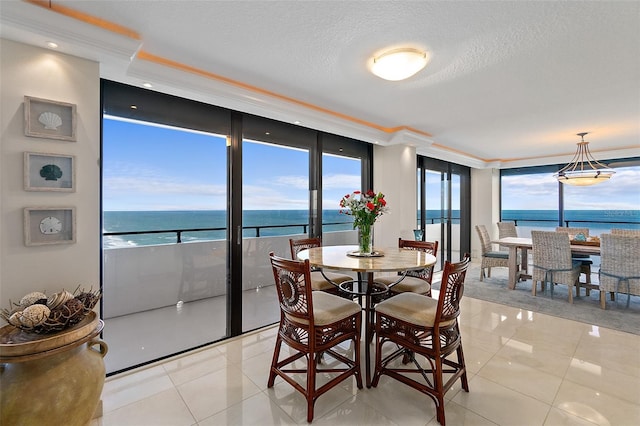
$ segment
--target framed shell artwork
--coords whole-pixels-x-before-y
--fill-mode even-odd
[[[60,102],[27,96],[24,96],[24,103],[25,136],[45,138],[69,141],[76,141],[76,105],[70,103]]]
[[[24,152],[24,191],[45,191],[68,192],[75,192],[75,156],[44,153]]]
[[[75,207],[33,207],[24,209],[24,224],[25,246],[32,246],[52,244],[68,244],[76,242]]]

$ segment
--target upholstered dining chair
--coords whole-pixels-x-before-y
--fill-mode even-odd
[[[574,261],[571,256],[571,250],[569,237],[565,232],[531,231],[533,256],[532,293],[535,297],[537,290],[537,284],[541,282],[541,288],[544,292],[547,283],[550,284],[551,297],[553,297],[554,288],[556,284],[563,284],[568,286],[568,299],[569,303],[573,303],[573,287],[579,285],[578,281],[581,265],[579,261]]]
[[[353,280],[353,277],[348,275],[335,272],[323,271],[317,268],[312,268],[311,273],[311,285],[313,290],[325,291],[334,294],[340,294],[339,290],[337,286],[343,282]],[[306,238],[304,239],[289,239],[291,254],[293,260],[297,260],[297,255],[301,250],[323,246],[320,238]],[[328,281],[327,278],[332,281],[335,285]]]
[[[407,271],[405,277],[398,283],[399,276],[383,277],[376,277],[375,281],[389,286],[389,292],[385,294],[386,298],[405,292],[411,292],[431,296],[431,287],[434,265],[423,269]],[[422,251],[430,255],[436,256],[438,247],[438,241],[433,242],[409,240],[399,238],[397,246],[401,249]],[[400,275],[404,274],[403,271]]]
[[[572,257],[575,260],[580,262],[581,266],[581,273],[585,275],[585,281],[586,295],[590,295],[590,289],[593,287],[591,281],[591,266],[593,263],[589,255],[583,254],[573,254]],[[570,236],[574,236],[580,234],[584,235],[585,237],[589,237],[589,228],[560,227],[556,227],[556,232],[561,232],[569,234]]]
[[[501,251],[494,251],[492,247],[491,239],[485,225],[476,225],[475,228],[478,234],[481,244],[481,254],[482,258],[481,262],[480,281],[484,280],[486,268],[486,276],[491,277],[491,267],[508,267],[508,253]]]
[[[634,237],[640,237],[640,229],[612,229],[611,232],[612,235],[620,235]]]
[[[317,398],[350,377],[354,375],[358,389],[363,389],[360,365],[361,307],[354,302],[322,291],[313,291],[311,285],[311,272],[308,260],[303,261],[291,260],[276,256],[271,251],[270,258],[280,306],[280,322],[267,384],[270,389],[274,386],[276,376],[280,377],[304,395],[307,402],[307,421],[312,422],[314,415],[314,404]],[[321,353],[334,359],[338,364],[322,368],[317,359]],[[331,379],[320,387],[315,386],[317,374],[332,375]],[[343,350],[335,347],[345,341],[352,341],[351,356]],[[280,359],[281,349],[283,342],[291,349],[284,352],[284,359]],[[301,359],[306,360],[306,368],[295,362]]]
[[[606,292],[610,292],[612,301],[618,299],[620,293],[627,293],[627,307],[629,306],[631,295],[640,295],[640,238],[633,236],[606,234],[600,235],[601,243],[601,263],[599,273],[600,304],[602,309],[606,309]]]
[[[414,293],[404,293],[388,299],[378,304],[376,308],[376,363],[372,386],[376,387],[382,375],[387,375],[427,395],[435,402],[438,422],[445,426],[444,395],[459,378],[464,391],[469,391],[466,368],[458,320],[466,273],[470,260],[468,252],[460,263],[445,262],[438,299]],[[406,365],[399,360],[408,355],[411,361]],[[389,347],[389,352],[382,351],[385,346]],[[451,355],[456,353],[456,359]]]

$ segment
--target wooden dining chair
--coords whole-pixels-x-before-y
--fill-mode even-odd
[[[571,253],[570,240],[567,234],[559,232],[537,231],[531,231],[533,256],[532,293],[535,297],[537,293],[537,284],[541,283],[541,290],[544,291],[549,282],[551,297],[553,296],[555,284],[563,284],[568,286],[568,299],[569,303],[573,303],[573,286],[577,289],[581,266],[580,262],[572,260]]]
[[[476,225],[475,227],[481,243],[481,258],[480,277],[480,281],[483,281],[486,272],[487,277],[491,277],[491,267],[508,267],[508,253],[506,252],[493,250],[491,239],[485,225]]]
[[[325,291],[334,294],[340,294],[339,288],[337,286],[343,282],[353,280],[354,278],[348,275],[334,272],[324,271],[319,268],[312,268],[311,273],[311,285],[313,290]],[[291,254],[293,260],[297,260],[297,255],[301,250],[323,246],[320,238],[306,238],[304,239],[289,239]]]
[[[418,270],[403,271],[398,274],[400,276],[382,277],[376,277],[374,281],[389,286],[389,292],[385,293],[386,298],[391,297],[404,292],[409,292],[431,296],[431,286],[435,264],[426,268]],[[398,246],[401,249],[422,251],[430,255],[436,256],[438,247],[438,241],[432,242],[424,241],[406,240],[399,237]],[[402,275],[405,275],[401,281],[398,281]]]
[[[468,252],[460,263],[445,262],[438,299],[414,293],[404,293],[381,302],[376,308],[376,363],[372,386],[376,387],[382,375],[386,375],[403,383],[427,395],[435,402],[438,422],[445,426],[444,395],[459,378],[464,391],[469,392],[466,368],[458,319],[460,312],[460,301],[463,295],[466,272],[471,260]],[[409,363],[400,362],[408,355],[410,359]],[[391,352],[383,351],[386,345]],[[457,358],[450,356],[455,353]]]
[[[359,390],[363,388],[360,368],[361,308],[355,302],[321,291],[313,291],[311,285],[311,272],[308,260],[303,261],[291,260],[277,256],[273,252],[269,254],[280,306],[280,321],[267,386],[273,388],[276,376],[280,377],[304,395],[307,402],[307,421],[312,422],[314,415],[314,405],[317,398],[353,375]],[[337,363],[324,368],[316,360],[322,354],[332,357]],[[318,388],[316,378],[318,374],[331,375],[331,379]],[[352,341],[351,349],[339,349],[335,347],[345,341]],[[289,347],[284,359],[280,359],[281,348],[283,343]],[[306,360],[306,368],[295,362],[301,359]]]

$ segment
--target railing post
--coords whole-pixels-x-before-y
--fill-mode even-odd
[[[182,242],[181,237],[182,231],[178,230],[180,231],[177,231],[177,243],[181,243]]]

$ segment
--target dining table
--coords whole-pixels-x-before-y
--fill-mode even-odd
[[[508,269],[509,273],[508,284],[508,288],[513,290],[520,279],[530,279],[531,275],[528,274],[527,267],[528,250],[532,250],[532,238],[510,237],[505,237],[491,241],[491,242],[508,248],[509,252],[508,257]],[[586,242],[572,241],[570,245],[572,254],[595,255],[600,255],[600,246]],[[517,253],[520,248],[521,256],[520,269],[517,260]]]
[[[383,295],[389,291],[389,286],[375,281],[374,273],[391,272],[400,273],[397,280],[392,286],[404,278],[403,272],[422,269],[433,265],[437,262],[434,256],[423,251],[403,249],[397,247],[389,248],[375,248],[371,254],[361,255],[358,251],[358,245],[338,245],[317,247],[301,250],[297,255],[298,260],[309,260],[311,267],[356,272],[358,277],[353,280],[340,283],[332,283],[342,291],[353,296],[358,296],[365,314],[365,367],[366,387],[371,388],[371,359],[370,346],[374,331],[374,296]]]

